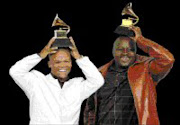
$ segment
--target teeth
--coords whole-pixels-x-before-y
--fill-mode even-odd
[[[130,59],[127,57],[122,57],[122,59],[121,57],[122,61],[128,61]]]
[[[64,69],[62,69],[58,71],[62,72],[66,72],[66,70]]]

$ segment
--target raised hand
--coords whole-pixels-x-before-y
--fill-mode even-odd
[[[135,37],[131,37],[135,42],[138,38],[138,37],[142,36],[142,33],[140,27],[136,26],[131,26],[133,27],[128,28],[134,31],[135,35]]]
[[[47,45],[43,48],[39,54],[42,59],[46,58],[48,54],[53,54],[57,52],[58,47],[52,47],[51,49],[51,46],[54,42],[55,41],[55,37],[54,37],[50,39]]]
[[[79,53],[74,41],[72,37],[69,37],[70,41],[71,42],[73,46],[68,47],[71,49],[71,53],[72,57],[76,58],[74,59],[79,59],[81,56]]]

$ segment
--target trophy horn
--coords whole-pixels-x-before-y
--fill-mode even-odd
[[[65,22],[58,17],[58,15],[57,13],[53,21],[52,26],[52,27],[57,26],[68,26]]]
[[[128,17],[128,20],[131,20],[136,21],[132,24],[134,25],[138,23],[139,19],[139,18],[134,12],[132,8],[132,3],[131,2],[127,4],[122,11],[121,15],[123,15],[121,16],[128,15],[132,17]]]
[[[53,27],[61,27],[63,29],[67,29],[67,33],[71,32],[70,31],[70,26],[68,25],[62,20],[58,17],[58,15],[57,13],[53,21],[52,26]]]

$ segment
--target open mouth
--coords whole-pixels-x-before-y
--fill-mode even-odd
[[[122,56],[124,57],[121,57],[121,61],[126,62],[127,62],[131,59],[130,58],[126,56]]]
[[[61,72],[66,72],[68,70],[66,69],[61,69],[57,71]]]

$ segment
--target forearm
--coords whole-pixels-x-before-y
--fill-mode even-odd
[[[102,85],[104,81],[104,80],[101,74],[96,67],[89,59],[88,57],[82,57],[76,60],[76,61],[78,65],[81,69],[86,78],[87,82],[88,81]]]
[[[146,38],[142,36],[140,36],[139,38],[138,36],[137,43],[138,47],[144,51],[145,52],[149,54],[149,56],[153,57],[157,62],[158,60],[158,63],[162,63],[162,65],[169,65],[167,64],[172,63],[174,62],[174,58],[172,54],[165,48],[151,40]]]
[[[10,71],[10,75],[14,76],[13,75],[23,74],[28,72],[42,60],[42,59],[38,54],[34,54],[29,56],[28,56],[15,63],[16,64],[11,67],[9,73]]]
[[[161,79],[166,76],[172,67],[174,62],[174,58],[172,54],[166,49],[160,45],[148,39],[143,37],[144,36],[140,36],[137,40],[137,44],[139,48],[143,50],[144,52],[148,53],[150,57],[152,57],[154,58],[150,61],[149,66],[149,70],[151,74],[156,76],[157,77],[158,75],[158,79],[155,81],[159,81]]]
[[[16,64],[11,67],[9,71],[10,76],[12,77],[15,82],[29,97],[32,92],[33,90],[33,83],[32,81],[36,79],[35,75],[29,71],[33,68],[33,67],[41,61],[40,55],[39,57],[38,54],[34,54],[30,56],[28,56],[17,62],[16,63]]]
[[[88,57],[85,57],[81,58],[77,60],[76,61],[79,67],[80,67],[86,78],[85,80],[81,81],[81,85],[80,83],[81,89],[81,99],[83,100],[87,98],[98,90],[104,83],[104,79],[103,77],[94,64],[90,61]]]

